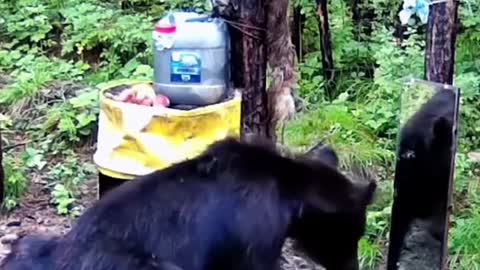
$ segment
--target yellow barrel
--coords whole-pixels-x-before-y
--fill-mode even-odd
[[[137,176],[147,174],[155,170],[164,168],[170,165],[195,156],[201,153],[207,146],[216,141],[228,137],[240,137],[241,98],[240,94],[236,92],[235,97],[224,102],[189,110],[181,110],[169,108],[143,106],[139,105],[115,101],[104,96],[104,91],[123,84],[130,85],[138,83],[144,83],[146,81],[118,80],[98,85],[100,92],[100,111],[99,115],[97,149],[93,157],[95,163],[102,174],[119,179],[131,179]]]

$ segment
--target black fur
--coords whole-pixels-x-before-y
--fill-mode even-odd
[[[376,186],[374,182],[363,185],[353,183],[333,167],[308,155],[301,156],[296,159],[281,156],[271,146],[248,145],[232,139],[226,139],[211,146],[200,156],[128,182],[109,192],[79,218],[71,231],[64,236],[40,243],[26,239],[19,240],[13,252],[6,259],[2,269],[9,270],[72,270],[89,269],[96,270],[165,269],[161,262],[167,262],[169,267],[178,267],[184,270],[267,269],[276,269],[285,239],[289,235],[299,240],[308,255],[331,270],[352,270],[358,268],[356,245],[364,230],[366,205],[370,202]],[[27,251],[18,253],[19,248]]]
[[[396,168],[395,183],[395,198],[392,210],[391,230],[389,246],[388,265],[389,270],[397,269],[396,264],[399,258],[405,237],[413,221],[417,219],[437,219],[441,220],[446,216],[447,199],[453,150],[453,127],[455,111],[456,93],[450,90],[440,90],[416,112],[401,130]],[[435,230],[431,230],[432,238],[442,241],[444,225],[441,221]]]
[[[319,143],[318,143],[313,147],[306,153],[307,157],[319,160],[324,162],[333,167],[337,168],[339,162],[338,157],[334,150],[323,143],[321,142]]]

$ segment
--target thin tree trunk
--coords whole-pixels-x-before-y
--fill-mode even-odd
[[[332,47],[331,36],[329,26],[328,15],[327,0],[317,0],[317,13],[319,21],[320,41],[322,57],[322,63],[325,81],[325,91],[328,98],[332,99],[334,95],[334,84],[335,78],[333,58],[333,52]]]
[[[431,6],[428,22],[427,37],[425,60],[425,76],[427,80],[440,83],[453,84],[455,59],[455,47],[458,21],[457,23],[458,1],[454,0],[448,0],[444,3],[438,3]],[[442,251],[442,263],[443,269],[448,269],[447,259],[448,255],[448,237],[451,209],[452,186],[453,176],[450,180],[447,201],[448,203],[446,211],[445,222],[446,228],[443,236]]]
[[[352,19],[354,26],[354,36],[355,40],[359,41],[361,36],[362,29],[363,27],[361,17],[361,13],[360,4],[361,0],[351,0],[350,2],[352,14]]]
[[[243,64],[244,88],[242,96],[242,134],[253,133],[274,139],[274,134],[270,134],[270,126],[267,94],[266,89],[267,48],[266,45],[266,19],[265,0],[242,0],[240,6],[240,13],[241,21],[246,25],[251,27],[243,27],[242,43],[243,47]]]
[[[245,85],[244,76],[244,70],[243,47],[242,40],[243,34],[237,29],[233,27],[229,26],[229,30],[231,42],[231,78],[234,88],[238,88],[243,89]]]
[[[458,5],[456,0],[449,0],[445,3],[438,3],[431,6],[430,9],[429,19],[427,33],[425,76],[427,80],[435,82],[451,84],[453,83],[454,71],[454,62],[455,52],[457,16]]]
[[[292,34],[292,43],[294,44],[297,57],[299,62],[302,60],[303,56],[302,49],[303,51],[302,45],[303,47],[302,35],[304,27],[305,18],[305,14],[301,14],[301,8],[299,7],[294,7],[293,9],[293,13]]]
[[[362,0],[350,0],[349,2],[350,8],[352,12],[352,20],[355,28],[354,35],[355,40],[360,41],[364,40],[364,36],[370,36],[373,30],[372,27],[373,26],[371,22],[375,19],[375,10],[369,5],[367,5],[368,1]]]
[[[0,134],[0,206],[3,204],[5,188],[5,180],[3,166],[3,155],[2,144],[1,131]]]

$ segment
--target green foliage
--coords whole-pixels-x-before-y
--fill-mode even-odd
[[[452,255],[450,258],[450,264],[453,269],[480,269],[480,242],[478,241],[480,238],[480,213],[477,207],[465,218],[456,218],[451,234],[450,247]]]
[[[60,10],[63,17],[65,17],[65,26],[62,36],[64,41],[62,50],[62,54],[74,54],[81,59],[91,57],[90,61],[97,62],[100,66],[104,68],[106,79],[118,72],[121,67],[133,59],[149,59],[152,53],[151,48],[152,41],[151,36],[153,18],[140,14],[124,15],[121,10],[111,9],[97,5],[88,3],[83,3]]]
[[[11,210],[17,206],[19,202],[19,199],[26,189],[27,181],[27,175],[26,166],[32,167],[40,162],[35,162],[28,152],[22,154],[22,157],[17,153],[13,153],[4,150],[2,164],[4,171],[5,181],[4,183],[5,191],[4,203],[0,206],[0,210],[4,209]],[[4,129],[10,128],[12,124],[12,119],[0,113],[0,130],[2,130],[2,146],[5,146],[8,142],[5,137]]]
[[[53,203],[57,205],[57,209],[58,213],[62,215],[66,215],[70,213],[74,216],[78,216],[79,215],[79,211],[77,210],[70,212],[72,204],[76,200],[72,197],[74,196],[72,192],[71,191],[66,189],[64,185],[60,184],[56,184],[52,193],[53,198],[52,199]]]
[[[0,61],[4,66],[0,66],[0,70],[11,71],[10,75],[16,79],[12,85],[9,85],[5,91],[0,92],[0,104],[8,104],[12,105],[22,100],[26,101],[36,96],[39,90],[47,86],[51,82],[55,80],[70,80],[77,81],[81,79],[85,71],[89,69],[88,65],[81,61],[76,62],[46,57],[47,56],[39,56],[30,53],[25,54],[18,50],[9,50],[5,49],[0,51]]]
[[[37,45],[44,48],[51,46],[53,44],[47,38],[53,27],[52,22],[47,14],[48,12],[48,7],[43,4],[28,3],[28,1],[18,1],[14,7],[3,4],[0,7],[7,12],[2,19],[5,21],[6,35],[11,38],[11,45],[27,44],[30,45]],[[9,11],[13,13],[8,13]]]
[[[148,15],[118,8],[109,4],[98,1],[81,1],[77,0],[59,1],[55,4],[50,1],[31,1],[25,0],[11,4],[1,3],[0,9],[7,11],[2,14],[2,20],[5,24],[2,34],[6,42],[0,44],[0,71],[13,72],[12,76],[17,79],[13,87],[15,93],[9,93],[7,97],[0,97],[0,103],[14,103],[19,99],[15,96],[24,97],[34,95],[37,90],[53,80],[63,80],[67,76],[69,80],[81,78],[95,84],[112,79],[124,77],[142,78],[153,75],[150,68],[152,61],[152,46],[153,42],[151,36],[154,21],[167,9],[185,7],[187,2],[173,2],[170,7],[161,1],[154,3],[149,3],[152,7],[158,4],[162,6],[162,13],[156,14],[156,18]],[[63,58],[54,60],[57,65],[51,65],[52,55]],[[200,10],[206,10],[204,2],[196,7]]]
[[[29,168],[41,170],[44,168],[47,163],[44,159],[44,157],[43,152],[33,148],[28,147],[25,152],[21,153],[21,157],[24,162],[25,166]]]
[[[461,89],[460,112],[460,126],[461,124],[460,132],[462,139],[462,143],[472,150],[480,148],[480,106],[476,106],[473,104],[480,104],[480,65],[476,72],[467,72],[456,76],[456,85]]]
[[[54,181],[63,185],[66,189],[71,191],[75,191],[77,187],[85,181],[95,170],[92,164],[82,164],[79,158],[71,154],[64,160],[56,164],[51,168],[50,172],[51,176]]]
[[[77,96],[70,99],[64,103],[60,103],[54,106],[50,107],[46,113],[46,121],[41,126],[42,136],[46,136],[54,141],[79,142],[81,137],[89,136],[92,134],[94,126],[97,120],[98,108],[98,93],[95,89],[83,92]]]
[[[23,168],[25,167],[23,159],[17,159],[10,155],[5,155],[3,161],[3,165],[5,176],[6,183],[5,188],[5,198],[3,207],[4,207],[8,210],[12,209],[18,205],[20,197],[26,189],[27,183],[26,172]]]
[[[317,109],[303,116],[299,119],[288,126],[286,133],[289,143],[298,146],[304,146],[309,144],[313,141],[321,140],[333,146],[339,154],[343,164],[348,164],[354,161],[366,164],[374,162],[378,163],[392,158],[391,153],[381,148],[376,147],[378,142],[374,130],[364,125],[358,117],[359,109],[353,104],[346,101],[348,94],[341,94],[338,99],[331,104],[324,103]]]
[[[51,168],[50,173],[51,180],[54,186],[52,193],[52,201],[57,207],[58,213],[64,215],[78,216],[81,212],[74,204],[78,196],[78,188],[96,171],[92,164],[82,164],[78,157],[75,156],[74,153],[70,153],[65,160],[56,164]]]
[[[116,79],[135,79],[148,80],[153,77],[151,32],[155,21],[171,9],[191,8],[200,11],[210,10],[209,1],[199,0],[109,0],[105,1],[91,0],[12,0],[0,2],[0,113],[0,123],[8,137],[7,145],[14,144],[12,138],[20,137],[27,145],[23,152],[9,152],[5,159],[7,178],[7,199],[4,207],[11,209],[17,205],[22,194],[27,188],[27,174],[41,174],[51,190],[52,200],[60,214],[76,216],[79,212],[76,202],[80,195],[80,187],[96,170],[72,149],[87,145],[95,131],[98,111],[98,92],[90,86]],[[306,17],[303,40],[304,61],[300,63],[299,95],[306,101],[307,111],[286,127],[287,144],[304,147],[320,139],[334,147],[340,155],[342,167],[347,168],[353,162],[358,162],[373,171],[379,183],[376,201],[369,209],[367,231],[359,246],[362,267],[366,269],[378,269],[378,265],[384,263],[389,226],[396,139],[398,131],[402,79],[409,77],[423,78],[425,35],[418,32],[425,27],[410,27],[407,31],[409,36],[400,47],[393,35],[399,4],[397,0],[369,0],[356,7],[365,21],[362,26],[354,25],[351,1],[329,1],[329,21],[331,30],[336,81],[334,90],[337,97],[333,102],[326,102],[315,1],[293,0],[293,5],[298,6]],[[480,51],[478,47],[480,40],[480,2],[473,0],[461,1],[459,12],[462,26],[457,38],[455,85],[461,88],[460,142],[457,159],[455,190],[455,214],[451,236],[450,261],[452,269],[480,269],[479,225],[480,207],[478,166],[469,159],[467,153],[480,150]],[[364,32],[364,27],[371,27],[371,33]],[[11,80],[2,80],[6,73]]]

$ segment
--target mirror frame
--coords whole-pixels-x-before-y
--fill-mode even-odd
[[[416,112],[425,104],[430,101],[437,91],[445,89],[449,89],[455,93],[455,104],[452,127],[452,144],[451,148],[452,154],[450,164],[450,171],[448,183],[448,188],[445,209],[443,236],[440,252],[440,270],[448,269],[448,243],[450,224],[450,219],[452,212],[452,199],[456,165],[456,159],[458,144],[458,134],[459,116],[461,89],[452,85],[439,83],[413,78],[404,78],[399,99],[399,113],[397,116],[397,121],[398,129],[396,146],[395,171],[395,175],[397,175],[397,166],[399,159],[398,155],[401,139],[401,133],[405,123],[407,123]],[[403,112],[402,109],[404,93],[414,85],[424,85],[430,88],[432,92],[429,98],[426,98],[412,114],[407,116],[408,117],[402,124],[401,117]],[[394,213],[396,202],[395,197],[397,183],[394,177],[393,190],[394,194],[392,204],[390,222],[390,227],[388,243],[390,244],[395,232],[392,231],[392,221],[399,221],[394,217]],[[400,258],[400,254],[393,266],[391,261],[391,245],[388,245],[387,256],[386,269],[390,270],[394,270],[398,269],[398,261]],[[400,245],[400,250],[405,240],[399,243]]]

